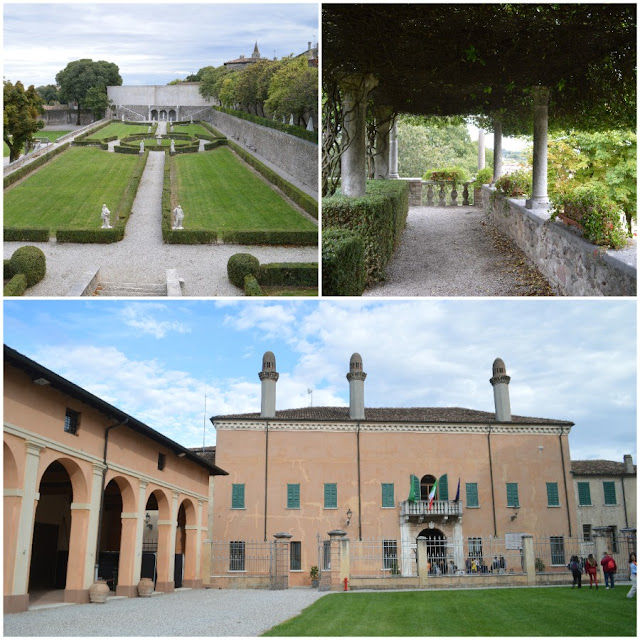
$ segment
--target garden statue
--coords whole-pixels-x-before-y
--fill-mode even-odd
[[[309,120],[306,129],[309,131],[313,132],[314,131],[313,124],[313,120],[311,115],[309,118]]]
[[[140,144],[140,149],[139,153],[144,153],[144,141],[141,141]]]
[[[125,120],[124,114],[122,114],[121,119],[122,122],[126,121]]]
[[[110,224],[110,211],[107,207],[105,203],[104,205],[103,203],[101,213],[101,217],[103,222],[102,227],[103,229],[107,229],[112,228]]]
[[[151,125],[149,125],[148,129],[148,133],[151,133]]]
[[[182,225],[184,217],[184,212],[179,204],[174,210],[174,224],[173,229],[183,229]]]
[[[157,142],[158,146],[161,146],[162,144],[162,137],[163,136],[159,135],[157,137]]]
[[[191,115],[190,122],[192,125],[193,123],[193,118]]]
[[[294,125],[294,116],[295,115],[291,114],[289,123],[290,125]]]
[[[171,153],[174,153],[175,151],[175,144],[173,139],[171,139],[170,149]]]
[[[174,129],[173,124],[172,122],[170,125],[170,132],[173,133]]]

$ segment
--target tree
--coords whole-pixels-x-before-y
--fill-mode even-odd
[[[77,124],[80,125],[80,109],[87,107],[86,101],[87,93],[92,87],[118,86],[122,84],[122,79],[119,73],[119,69],[116,64],[104,61],[95,62],[89,59],[82,59],[71,62],[61,71],[56,76],[56,81],[60,87],[60,100],[67,102],[77,102],[78,106]]]
[[[84,103],[85,107],[91,110],[97,120],[105,116],[105,112],[111,103],[107,95],[106,87],[102,86],[92,86],[87,92]]]
[[[278,117],[293,114],[296,119],[304,122],[306,114],[317,109],[318,91],[318,69],[314,67],[309,67],[306,57],[288,58],[281,68],[273,74],[269,86],[269,96],[265,103],[265,109]]]
[[[220,93],[224,80],[234,72],[223,65],[217,67],[206,67],[197,73],[201,74],[200,94],[206,99],[214,99],[220,101]]]
[[[47,85],[39,86],[35,89],[43,100],[46,105],[52,105],[59,101],[58,90],[56,86],[52,84]]]
[[[175,85],[182,84],[184,81],[178,78],[175,79],[167,83],[167,85]]]
[[[3,94],[4,103],[3,122],[3,139],[10,151],[10,163],[17,159],[23,146],[31,142],[33,138],[33,134],[44,127],[44,121],[37,117],[43,113],[42,104],[42,99],[31,84],[25,92],[23,84],[19,81],[14,85],[9,81],[4,81]]]

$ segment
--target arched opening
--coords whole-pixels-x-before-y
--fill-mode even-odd
[[[166,121],[167,119],[167,114],[166,110],[160,110],[160,120]]]
[[[427,555],[429,566],[429,573],[432,575],[443,575],[450,572],[450,560],[447,556],[447,539],[440,529],[425,529],[421,531],[418,537],[427,539],[426,545],[427,551]]]
[[[158,110],[156,109],[152,109],[151,112],[151,120],[153,121],[157,121],[158,119]]]
[[[142,551],[141,578],[149,578],[153,580],[155,585],[157,579],[158,559],[158,516],[159,508],[157,498],[154,491],[148,498],[145,508],[145,519],[143,532]]]
[[[174,570],[174,576],[175,588],[181,588],[183,583],[186,551],[187,550],[186,529],[186,510],[183,502],[180,506],[178,513],[176,533],[175,561]]]
[[[432,475],[426,475],[422,477],[420,484],[420,500],[428,500],[429,496],[435,482],[436,482],[436,478]]]
[[[175,121],[176,119],[176,111],[172,109],[168,111],[170,112],[169,113],[168,116],[170,121]]]
[[[42,475],[39,486],[40,497],[35,514],[32,543],[29,579],[29,594],[41,590],[66,589],[71,527],[71,504],[73,500],[73,490],[70,476],[66,469],[58,460],[50,464]]]
[[[107,581],[110,589],[115,592],[118,582],[118,576],[122,529],[121,515],[123,511],[123,502],[121,490],[115,479],[109,482],[105,488],[103,499],[102,522],[99,536],[100,544],[98,562],[98,576]]]
[[[13,453],[5,441],[3,444],[3,485],[4,489],[13,488],[17,488],[20,486],[19,482],[17,462]]]

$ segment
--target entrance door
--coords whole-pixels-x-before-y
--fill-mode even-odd
[[[184,559],[184,554],[175,554],[174,571],[174,588],[181,588],[183,583]]]
[[[418,537],[427,538],[427,554],[430,565],[430,574],[435,575],[445,575],[448,571],[449,559],[447,556],[447,540],[445,535],[438,529],[425,529],[419,533]]]

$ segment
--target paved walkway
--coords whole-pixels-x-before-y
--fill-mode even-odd
[[[490,227],[481,207],[421,207],[411,207],[400,245],[387,267],[387,280],[364,291],[364,296],[511,296],[554,295],[547,282],[520,250]]]

